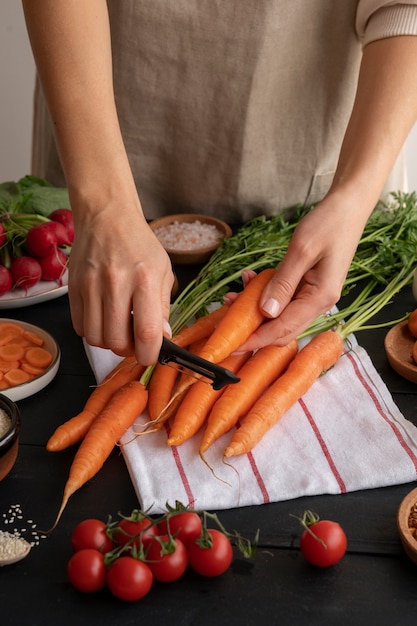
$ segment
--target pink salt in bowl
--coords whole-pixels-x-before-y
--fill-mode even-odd
[[[169,255],[173,264],[183,265],[190,264],[205,264],[221,244],[224,238],[232,236],[232,230],[227,223],[219,219],[198,214],[176,214],[157,219],[150,222],[150,227]]]

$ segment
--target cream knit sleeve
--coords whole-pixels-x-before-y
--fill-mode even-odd
[[[359,0],[358,5],[356,21],[356,28],[358,36],[363,46],[375,40],[401,35],[417,35],[417,0],[406,2],[397,2],[378,0]]]

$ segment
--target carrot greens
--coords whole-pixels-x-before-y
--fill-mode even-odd
[[[243,269],[252,269],[258,272],[264,269],[277,266],[284,256],[297,223],[309,209],[297,207],[294,216],[287,220],[281,215],[269,218],[258,217],[243,225],[235,235],[225,240],[198,275],[178,296],[171,306],[171,324],[175,334],[197,315],[205,315],[210,304],[221,301],[224,295],[236,284],[241,285],[241,273]],[[342,292],[343,297],[359,287],[363,290],[348,307],[337,314],[336,321],[353,314],[354,310],[365,308],[378,290],[384,290],[396,276],[403,286],[412,282],[412,270],[417,260],[417,197],[414,193],[393,193],[390,202],[378,204],[367,222],[348,273]],[[316,320],[314,327],[325,320]],[[395,294],[398,288],[391,285]]]

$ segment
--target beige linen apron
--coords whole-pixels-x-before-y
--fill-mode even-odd
[[[333,178],[342,139],[353,104],[362,49],[355,27],[357,0],[290,0],[148,0],[108,0],[113,46],[115,96],[125,143],[144,211],[148,219],[180,211],[201,212],[239,223],[260,214],[270,215],[297,204],[310,204],[319,201],[327,191]],[[36,93],[33,161],[34,172],[57,184],[65,184],[40,89]],[[404,187],[403,163],[399,163],[387,184],[388,191]]]

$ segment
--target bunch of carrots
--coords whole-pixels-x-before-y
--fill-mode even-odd
[[[318,318],[305,332],[313,337],[301,350],[296,340],[284,347],[268,346],[253,353],[237,354],[237,349],[265,321],[258,307],[259,295],[273,274],[277,259],[272,260],[269,251],[263,262],[258,259],[248,266],[260,271],[230,306],[224,305],[209,313],[201,314],[193,323],[188,322],[203,304],[203,282],[207,275],[207,266],[197,282],[181,294],[177,302],[192,301],[188,316],[178,306],[172,306],[174,335],[173,341],[214,363],[220,364],[238,375],[240,382],[215,391],[204,378],[191,378],[167,365],[158,364],[151,368],[144,368],[131,357],[122,360],[93,391],[81,413],[58,427],[47,443],[47,450],[58,451],[75,444],[80,443],[73,461],[54,528],[71,496],[98,472],[123,434],[132,426],[138,416],[147,409],[150,419],[138,436],[159,430],[169,419],[171,426],[167,441],[170,446],[179,446],[204,427],[200,450],[201,457],[220,436],[235,429],[224,451],[224,457],[231,457],[249,452],[322,374],[332,367],[342,355],[349,335],[369,326],[367,321],[389,303],[398,291],[412,282],[415,264],[415,245],[408,234],[394,239],[397,246],[412,245],[414,253],[405,255],[399,252],[393,277],[382,287],[381,282],[387,278],[387,271],[381,280],[360,262],[349,280],[367,279],[366,285],[352,303],[339,312]],[[224,271],[217,284],[205,289],[207,305],[218,292],[218,284],[223,288],[238,276],[238,269],[231,273],[217,261],[212,271]],[[242,264],[247,260],[248,245],[245,240]],[[382,226],[377,237],[384,237],[389,226]],[[400,232],[404,229],[404,220],[398,220]],[[400,321],[395,320],[383,325],[388,326]],[[368,246],[368,234],[362,244]],[[194,297],[193,289],[201,295]]]
[[[173,423],[166,444],[173,446],[181,445],[206,425],[200,448],[201,455],[220,437],[241,421],[224,452],[225,458],[249,452],[298,399],[312,386],[319,376],[333,366],[344,352],[344,339],[385,305],[397,291],[410,282],[412,271],[394,279],[383,292],[364,298],[363,294],[350,307],[354,312],[349,323],[338,323],[338,314],[318,320],[313,338],[299,351],[296,339],[284,347],[268,346],[253,353],[235,354],[236,349],[265,321],[258,308],[259,295],[275,270],[267,269],[260,272],[239,295],[231,306],[224,305],[184,328],[173,338],[180,347],[194,348],[201,357],[223,366],[237,374],[241,381],[220,390],[214,390],[203,378],[197,379],[182,374],[168,365],[157,364],[149,379],[149,369],[137,363],[133,357],[124,358],[93,391],[80,413],[58,427],[47,442],[47,450],[56,452],[81,442],[75,455],[65,487],[61,506],[52,529],[56,526],[70,497],[99,471],[119,440],[140,414],[148,409],[150,420],[142,434],[159,430],[164,422],[171,418]]]

